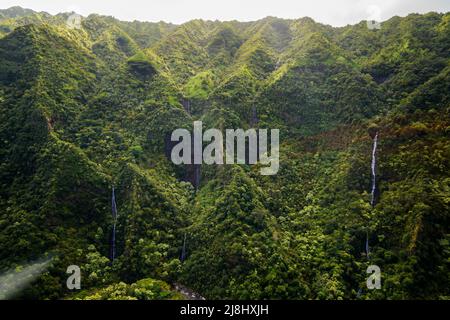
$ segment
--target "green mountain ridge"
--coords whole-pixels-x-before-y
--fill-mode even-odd
[[[128,22],[98,15],[83,16],[80,29],[68,27],[65,22],[69,14],[50,15],[16,7],[0,11],[0,273],[20,268],[45,256],[54,256],[51,267],[18,296],[30,299],[180,299],[174,283],[181,283],[208,299],[449,299],[450,126],[449,77],[450,15],[434,13],[394,17],[382,23],[381,30],[369,30],[364,22],[339,29],[317,23],[309,18],[287,20],[271,17],[250,23],[194,20],[181,25],[164,23]],[[276,176],[260,176],[258,166],[175,166],[168,158],[168,135],[176,128],[191,129],[194,120],[202,120],[205,128],[280,128],[280,170]],[[376,205],[370,206],[372,139],[378,131]],[[81,293],[66,289],[66,267],[79,264],[83,275]],[[375,264],[382,269],[382,290],[365,290],[367,266]],[[112,226],[111,193],[113,185],[117,204],[116,259],[111,261]],[[369,260],[365,252],[366,236],[371,249]]]

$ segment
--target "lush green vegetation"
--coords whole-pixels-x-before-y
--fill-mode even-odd
[[[404,18],[395,17],[383,23],[381,30],[369,30],[364,22],[338,29],[323,25],[309,19],[285,20],[270,17],[251,23],[194,20],[179,26],[163,23],[125,22],[95,14],[83,19],[81,29],[66,28],[67,13],[54,16],[17,8],[0,11],[0,273],[20,268],[45,256],[53,256],[51,267],[18,297],[39,299],[183,299],[172,287],[175,282],[191,288],[206,298],[264,299],[450,299],[450,14],[410,15]],[[208,128],[277,128],[281,130],[280,170],[276,176],[260,176],[257,166],[202,166],[201,184],[197,191],[188,181],[193,168],[176,166],[165,156],[167,135],[177,128],[192,128],[192,121],[201,119]],[[379,132],[376,205],[370,206],[372,136]],[[82,274],[82,291],[74,292],[66,289],[66,267],[79,264]],[[381,266],[382,290],[365,290],[366,268],[371,264]],[[115,187],[118,214],[115,261],[110,260],[112,226],[111,187]],[[367,234],[371,250],[370,260],[364,252]]]

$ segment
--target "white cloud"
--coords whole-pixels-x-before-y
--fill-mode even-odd
[[[114,16],[122,20],[163,21],[179,23],[198,18],[214,20],[233,20],[248,21],[255,20],[268,16],[277,16],[283,18],[297,18],[307,16],[311,17],[317,21],[337,26],[356,23],[362,20],[371,18],[370,8],[376,8],[383,21],[395,15],[403,16],[413,12],[423,13],[431,11],[450,12],[450,0],[444,0],[317,0],[311,1],[289,0],[192,0],[188,1],[178,0],[153,0],[149,1],[129,0],[124,1],[110,0],[73,0],[69,2],[58,0],[42,0],[38,2],[34,0],[2,0],[0,7],[5,8],[18,5],[40,11],[46,11],[53,14],[70,11],[75,11],[83,15],[94,13]]]

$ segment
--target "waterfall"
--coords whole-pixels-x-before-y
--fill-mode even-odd
[[[372,208],[373,208],[375,204],[376,182],[376,156],[378,141],[378,133],[377,131],[373,140],[372,158],[371,165],[372,180],[371,195],[371,201],[370,203]],[[369,234],[368,230],[366,233],[366,244],[365,246],[367,259],[370,259],[369,235]]]
[[[116,239],[116,230],[117,214],[117,210],[115,196],[115,190],[113,185],[112,190],[112,209],[113,225],[111,241],[111,260],[114,261],[116,254],[116,249],[115,245]]]
[[[184,235],[184,239],[183,244],[181,256],[181,262],[183,262],[185,260],[186,256],[186,232]]]
[[[373,141],[372,160],[371,164],[372,176],[372,180],[371,199],[371,206],[373,207],[375,204],[376,181],[376,155],[378,139],[378,131],[375,136]]]
[[[255,105],[252,106],[252,111],[251,120],[250,122],[252,126],[253,126],[257,125],[258,121],[257,110]]]
[[[191,109],[190,100],[188,99],[183,99],[182,102],[183,107],[188,114],[191,114]]]
[[[199,187],[200,183],[200,166],[202,166],[198,164],[194,164],[194,173],[193,182],[195,190],[197,191]]]
[[[369,239],[369,235],[367,230],[366,232],[366,242],[365,246],[366,254],[368,261],[370,258],[370,254]]]

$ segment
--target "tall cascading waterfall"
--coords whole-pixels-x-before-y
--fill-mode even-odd
[[[372,175],[371,184],[371,199],[370,203],[372,208],[375,206],[376,194],[376,187],[377,189],[376,180],[376,155],[378,144],[378,132],[376,132],[374,137],[373,138],[372,158],[371,161],[371,177]],[[368,227],[366,230],[366,240],[365,247],[367,260],[370,260],[369,234],[369,232]],[[357,293],[357,294],[358,299],[363,293],[363,289],[364,288],[360,287]]]
[[[116,233],[117,213],[117,209],[115,197],[115,189],[113,185],[112,190],[112,209],[113,225],[111,241],[111,260],[113,261],[115,260],[116,252],[116,243],[115,245],[116,239]]]
[[[373,141],[372,158],[371,166],[372,174],[372,180],[371,199],[371,206],[373,207],[375,204],[376,181],[376,154],[378,142],[378,131],[375,136]]]
[[[378,143],[378,133],[377,131],[373,139],[372,157],[371,164],[372,181],[371,194],[371,202],[370,202],[372,209],[375,205],[375,200],[376,186],[377,188],[376,181],[376,155]],[[370,257],[369,236],[369,234],[367,230],[366,237],[366,253],[368,260]]]

